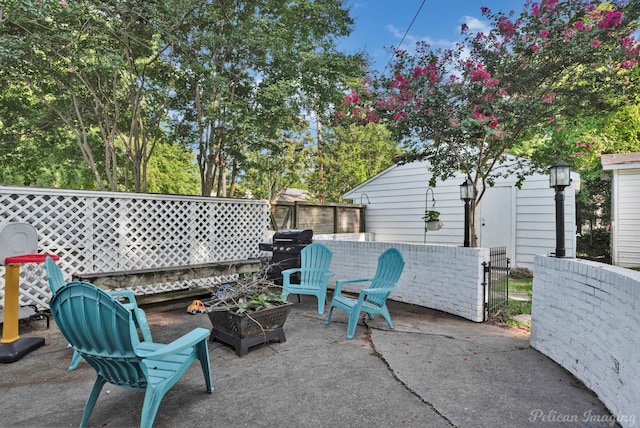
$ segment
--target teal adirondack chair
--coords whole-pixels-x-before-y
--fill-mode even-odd
[[[133,316],[134,321],[144,341],[148,342],[152,342],[152,337],[145,313],[142,309],[138,307],[134,293],[129,290],[110,290],[109,294],[119,299],[127,309],[131,311]],[[62,272],[58,265],[49,256],[45,260],[45,269],[50,287],[54,296],[62,287],[66,285]],[[82,359],[81,355],[76,351],[74,351],[70,365],[68,369],[70,371],[75,370],[78,366]],[[122,301],[123,297],[126,301]]]
[[[151,427],[153,423],[161,401],[166,392],[179,380],[195,360],[199,360],[203,371],[207,392],[212,393],[214,389],[212,384],[207,342],[209,331],[203,328],[198,328],[167,345],[148,341],[140,342],[133,318],[133,313],[108,293],[87,282],[72,282],[59,289],[50,302],[51,313],[61,332],[69,342],[97,372],[97,377],[86,404],[80,427],[86,426],[103,386],[108,382],[127,389],[146,389],[141,415],[140,427]]]
[[[404,257],[398,249],[390,248],[380,255],[376,272],[373,278],[337,280],[326,323],[328,326],[331,322],[333,307],[343,310],[348,313],[348,319],[347,338],[353,340],[360,312],[365,312],[371,320],[375,314],[383,315],[390,329],[394,328],[386,305],[386,301],[390,293],[397,288],[397,283],[403,270],[405,263]],[[361,282],[370,282],[369,287],[360,290],[358,300],[342,295],[342,287],[348,283],[359,283]]]
[[[300,268],[293,268],[282,271],[283,279],[282,301],[287,301],[289,293],[311,295],[316,296],[318,303],[318,314],[323,314],[326,300],[328,280],[334,273],[329,271],[332,257],[332,251],[321,243],[312,243],[301,250],[301,261]],[[292,275],[299,272],[300,274],[300,279],[299,283],[292,283]]]

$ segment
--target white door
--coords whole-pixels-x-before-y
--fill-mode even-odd
[[[512,187],[492,187],[487,190],[481,201],[477,211],[477,229],[479,236],[479,247],[489,248],[503,246],[507,247],[507,255],[511,260],[512,266],[514,262],[515,244],[514,236],[515,230],[515,226],[514,222],[515,216],[513,204],[513,200],[514,196]]]

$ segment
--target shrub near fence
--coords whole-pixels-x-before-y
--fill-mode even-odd
[[[610,264],[611,262],[610,231],[605,228],[596,228],[582,233],[582,234],[577,237],[577,252],[579,257]]]
[[[61,259],[59,263],[68,281],[73,273],[90,273],[189,265],[260,257],[258,244],[264,241],[269,222],[269,206],[268,201],[106,192],[95,192],[0,186],[0,227],[11,222],[23,222],[33,225],[38,232],[38,248],[40,252],[57,254]],[[50,292],[41,266],[26,264],[21,268],[20,303],[48,307]],[[186,288],[194,284],[182,282],[156,285],[136,288],[136,292],[149,294]],[[0,304],[4,305],[4,290],[0,289]]]

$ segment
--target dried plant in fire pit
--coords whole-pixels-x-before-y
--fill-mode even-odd
[[[210,310],[223,309],[238,314],[250,313],[277,306],[281,306],[283,303],[281,297],[282,287],[274,283],[268,276],[270,266],[264,263],[259,273],[252,274],[248,274],[241,276],[235,281],[214,286],[212,290],[212,297],[208,305]]]
[[[217,286],[212,291],[213,297],[208,303],[207,313],[213,325],[211,338],[236,347],[236,353],[240,356],[246,354],[250,346],[272,340],[286,341],[282,327],[289,313],[291,304],[281,301],[281,288],[268,278],[269,266],[267,265],[257,274],[240,277],[237,281]]]

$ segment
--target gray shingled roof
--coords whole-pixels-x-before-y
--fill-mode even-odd
[[[640,152],[634,152],[636,153],[616,154],[603,154],[601,157],[601,162],[604,170],[617,169],[614,167],[620,165],[635,164],[640,164]]]

